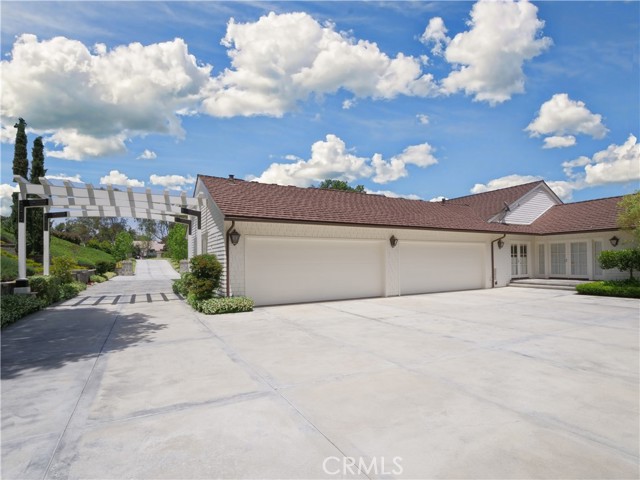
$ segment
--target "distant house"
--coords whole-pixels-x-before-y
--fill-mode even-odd
[[[152,256],[160,256],[164,248],[164,244],[160,242],[154,241],[141,241],[137,240],[133,242],[135,247],[139,247],[142,257]]]
[[[621,248],[631,237],[616,227],[618,197],[564,204],[543,181],[437,202],[404,199],[332,190],[310,189],[199,175],[193,195],[203,193],[206,200],[200,233],[194,229],[190,236],[190,252],[203,251],[216,254],[224,266],[225,293],[229,295],[249,295],[260,305],[412,294],[507,286],[512,279],[527,278],[607,279],[622,276],[619,271],[602,271],[595,259],[602,250]]]

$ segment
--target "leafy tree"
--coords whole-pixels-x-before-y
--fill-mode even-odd
[[[601,268],[606,269],[611,269],[616,268],[622,272],[629,271],[630,279],[633,279],[633,270],[640,271],[640,248],[631,248],[633,249],[611,250],[602,251],[598,258]]]
[[[12,169],[13,175],[19,175],[27,179],[28,173],[27,142],[26,128],[27,124],[24,119],[19,118],[19,120],[14,126],[17,130],[14,148],[14,155]],[[12,194],[12,199],[13,201],[11,213],[11,220],[10,224],[13,232],[17,233],[18,217],[18,207],[19,195],[17,192]]]
[[[130,233],[126,231],[123,231],[117,234],[114,245],[112,251],[112,255],[116,261],[126,260],[126,259],[130,258],[134,250],[133,239]]]
[[[176,223],[170,227],[165,244],[167,252],[170,258],[176,260],[186,259],[188,255],[188,244],[186,236],[187,230],[185,225]]]
[[[323,189],[332,189],[336,190],[349,191],[361,193],[365,193],[365,187],[362,185],[358,185],[354,187],[350,186],[347,182],[340,180],[330,179],[326,179],[321,182],[318,188]]]
[[[633,231],[636,246],[640,246],[640,191],[637,191],[636,193],[624,196],[618,205],[619,209],[618,219],[618,224],[621,229]]]
[[[150,238],[151,240],[155,240],[161,242],[164,240],[168,233],[169,229],[169,222],[150,219],[136,219],[136,223],[138,231],[143,235]]]
[[[29,227],[27,235],[27,250],[32,255],[41,255],[43,250],[43,229],[44,213],[42,208],[28,209],[27,220]],[[44,167],[45,158],[42,137],[38,136],[34,141],[32,152],[32,156],[31,169],[29,179],[30,183],[40,184],[40,177],[44,177],[46,174]]]

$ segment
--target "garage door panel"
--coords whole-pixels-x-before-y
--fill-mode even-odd
[[[400,284],[401,294],[412,294],[484,288],[484,245],[465,243],[450,244],[422,242],[403,242],[400,248]]]
[[[277,304],[379,296],[383,295],[384,283],[384,271],[382,242],[376,241],[259,237],[247,237],[245,247],[245,281],[246,293],[259,305]]]

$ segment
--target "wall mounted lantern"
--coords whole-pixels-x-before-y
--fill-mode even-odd
[[[504,241],[501,239],[499,239],[497,243],[499,249],[502,249],[504,246]]]
[[[616,236],[614,236],[609,239],[609,240],[612,246],[615,247],[617,246],[619,242],[619,238]]]
[[[238,244],[241,234],[234,229],[229,233],[229,237],[231,241],[231,242],[234,246]]]
[[[398,243],[398,239],[393,235],[392,235],[389,240],[392,248],[395,248]]]

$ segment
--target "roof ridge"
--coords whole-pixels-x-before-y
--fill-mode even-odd
[[[574,205],[582,203],[593,202],[607,200],[618,198],[622,198],[626,195],[618,195],[616,196],[604,197],[600,198],[584,200],[573,202],[564,203],[559,205],[554,205],[557,206],[567,206]]]
[[[449,199],[446,201],[454,201],[467,198],[473,197],[477,197],[483,195],[519,188],[535,184],[545,183],[546,182],[542,179],[534,181],[525,183],[497,189],[489,190],[482,192],[466,195]]]

